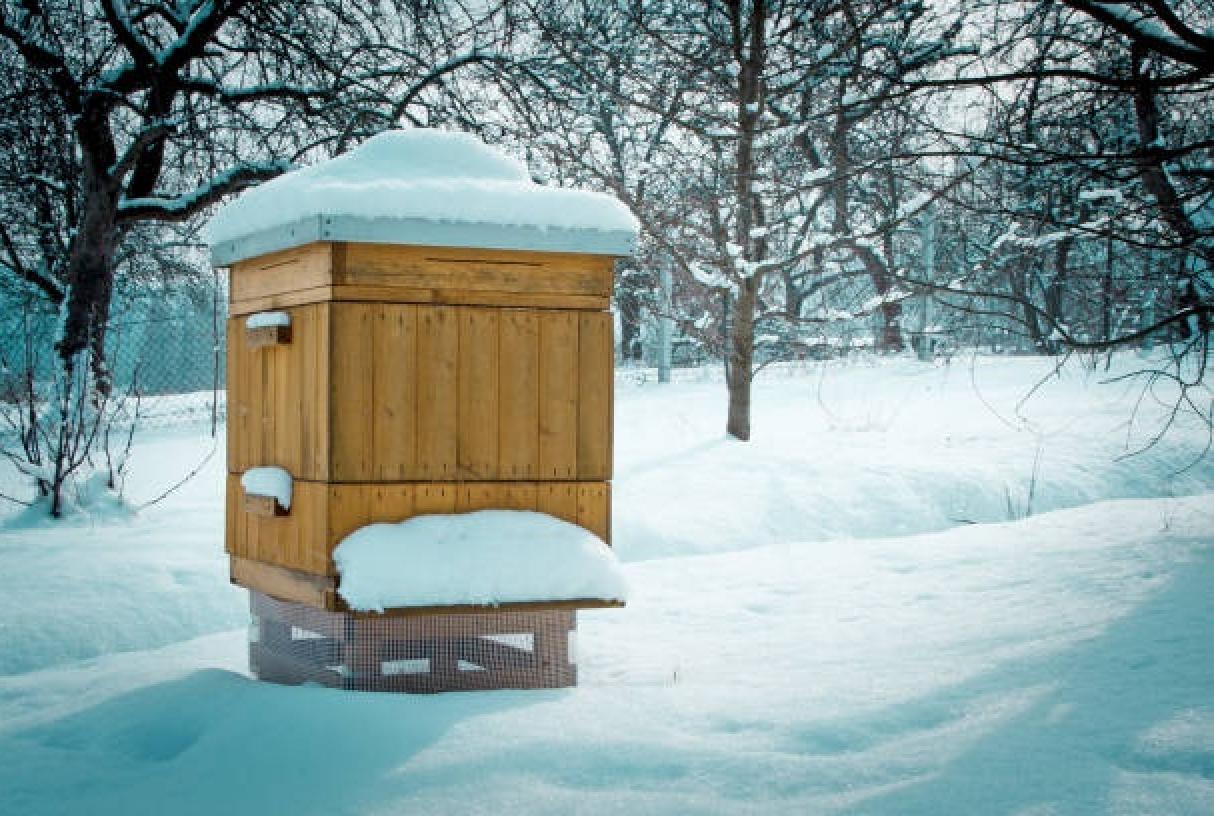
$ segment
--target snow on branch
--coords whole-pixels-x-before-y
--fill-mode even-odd
[[[229,194],[261,181],[273,178],[291,169],[291,165],[284,161],[238,164],[190,192],[179,196],[153,196],[123,200],[118,207],[118,221],[125,222],[138,220],[179,221],[187,219]]]
[[[217,98],[226,103],[236,104],[266,100],[285,99],[293,99],[305,102],[315,99],[332,96],[334,92],[332,88],[312,87],[293,85],[282,82],[269,83],[244,87],[231,87],[205,77],[187,76],[180,81],[181,87],[187,91]]]
[[[1105,0],[1063,0],[1067,5],[1110,27],[1135,42],[1143,45],[1166,57],[1197,68],[1208,69],[1214,68],[1214,37],[1199,34],[1184,24],[1169,10],[1163,17],[1163,26],[1158,18],[1144,13],[1123,2],[1109,2]],[[1165,4],[1152,2],[1150,6],[1158,13]]]

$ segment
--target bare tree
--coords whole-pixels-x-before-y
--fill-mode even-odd
[[[13,83],[5,107],[22,113],[5,123],[23,133],[0,148],[4,208],[30,214],[7,223],[0,237],[5,270],[45,298],[63,316],[57,345],[60,391],[85,388],[95,404],[108,399],[113,387],[104,352],[116,277],[125,256],[133,269],[144,253],[127,253],[131,246],[156,247],[162,244],[164,225],[185,224],[225,196],[280,173],[314,151],[338,148],[394,123],[431,120],[459,71],[491,66],[500,58],[492,49],[504,26],[500,8],[485,5],[430,2],[368,5],[330,0],[119,2],[115,0],[5,0],[0,7],[0,61]],[[56,455],[51,513],[59,513],[58,489],[67,468]]]

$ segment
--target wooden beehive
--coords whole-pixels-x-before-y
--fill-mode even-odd
[[[615,259],[607,255],[320,241],[235,262],[231,267],[228,348],[228,491],[226,541],[234,582],[286,599],[338,610],[332,550],[347,534],[374,521],[400,521],[415,515],[493,508],[537,510],[579,524],[609,542],[612,456],[613,324],[608,308]],[[241,473],[258,466],[280,466],[294,477],[290,511],[242,495]],[[248,328],[246,317],[267,310],[286,311],[291,325]]]

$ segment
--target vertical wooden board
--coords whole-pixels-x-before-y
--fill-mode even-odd
[[[385,481],[408,479],[413,474],[416,455],[417,308],[412,305],[383,304],[375,308],[372,375],[375,400],[373,419],[374,460],[374,479]]]
[[[578,382],[578,313],[573,311],[553,311],[540,315],[539,383],[539,478],[555,480],[571,479],[576,477],[578,416],[577,412]]]
[[[610,544],[610,498],[609,485],[605,483],[579,483],[577,486],[578,524],[600,537],[605,543]]]
[[[241,523],[242,503],[242,493],[239,482],[239,477],[234,474],[228,473],[225,489],[225,551],[230,554],[244,556],[246,554]]]
[[[330,439],[331,399],[331,319],[333,304],[324,303],[304,307],[310,312],[309,341],[303,362],[307,375],[307,386],[302,390],[306,404],[305,423],[306,433],[304,453],[309,459],[309,467],[304,469],[307,478],[323,481],[332,479]]]
[[[498,472],[499,316],[498,310],[468,307],[459,309],[458,411],[457,453],[458,457],[458,477],[462,479],[496,479]]]
[[[332,480],[338,482],[370,481],[372,477],[373,428],[371,418],[374,414],[375,398],[373,380],[369,373],[373,364],[372,328],[375,305],[360,303],[342,303],[333,305],[330,316],[331,322],[330,402],[331,420],[330,432]]]
[[[266,463],[283,467],[298,479],[302,453],[300,442],[300,407],[298,386],[300,371],[298,347],[292,344],[262,348],[259,352],[265,357],[269,366],[275,397],[270,412],[271,416],[270,435],[272,451],[266,458]]]
[[[329,478],[327,471],[318,467],[318,454],[323,454],[323,445],[316,444],[317,439],[327,439],[327,428],[320,423],[328,397],[327,393],[316,397],[316,382],[327,377],[327,368],[316,364],[316,349],[320,341],[318,324],[319,306],[311,305],[289,309],[292,325],[292,340],[290,344],[261,350],[276,368],[275,381],[276,401],[274,426],[276,451],[280,452],[274,463],[287,468],[295,479],[322,480]]]
[[[480,483],[464,483],[457,486],[455,512],[462,513],[500,507],[500,485],[492,482],[484,482]]]
[[[499,397],[498,404],[499,462],[498,479],[535,479],[538,474],[539,319],[537,312],[511,309],[501,311],[499,330]]]
[[[572,523],[578,523],[578,492],[576,483],[565,482],[539,483],[537,487],[536,510]]]
[[[294,360],[294,368],[297,378],[293,397],[297,398],[299,459],[297,469],[291,471],[295,479],[314,480],[326,480],[329,473],[317,469],[316,455],[313,448],[320,406],[315,402],[315,380],[321,376],[321,370],[314,365],[318,340],[318,306],[310,305],[292,309]],[[324,394],[323,402],[327,404],[328,395]]]
[[[442,484],[421,484],[416,487],[414,511],[415,515],[448,514],[456,511],[457,489],[456,485]]]
[[[458,309],[454,307],[419,306],[417,326],[417,454],[415,479],[450,480],[456,477],[457,450],[459,329]]]
[[[254,560],[265,561],[261,539],[261,528],[258,517],[243,511],[243,491],[239,503],[242,524],[244,528],[245,548],[248,557]]]
[[[246,444],[247,428],[247,413],[244,369],[246,365],[243,346],[243,336],[238,323],[243,322],[230,317],[226,324],[226,347],[227,351],[226,366],[226,427],[227,467],[229,472],[239,472],[247,464],[243,459],[242,445]]]
[[[614,361],[612,316],[605,312],[586,312],[579,315],[578,360],[578,388],[577,479],[582,480],[606,480],[612,477],[612,431],[613,367]]]

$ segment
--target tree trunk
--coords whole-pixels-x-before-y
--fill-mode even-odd
[[[639,318],[640,306],[639,299],[634,292],[626,288],[621,288],[617,294],[617,304],[620,323],[620,342],[621,360],[632,361],[640,360],[642,356],[642,344],[640,338],[640,323]]]
[[[67,272],[68,284],[67,310],[58,350],[65,372],[70,375],[80,352],[90,350],[94,389],[103,397],[109,394],[111,384],[105,361],[105,339],[112,293],[113,256],[117,240],[116,215],[119,191],[107,175],[87,167],[83,210],[77,232],[72,242]]]
[[[746,441],[751,437],[751,394],[754,339],[755,291],[753,279],[745,279],[740,286],[734,307],[726,360],[726,379],[729,399],[728,403],[727,434],[735,439]]]

